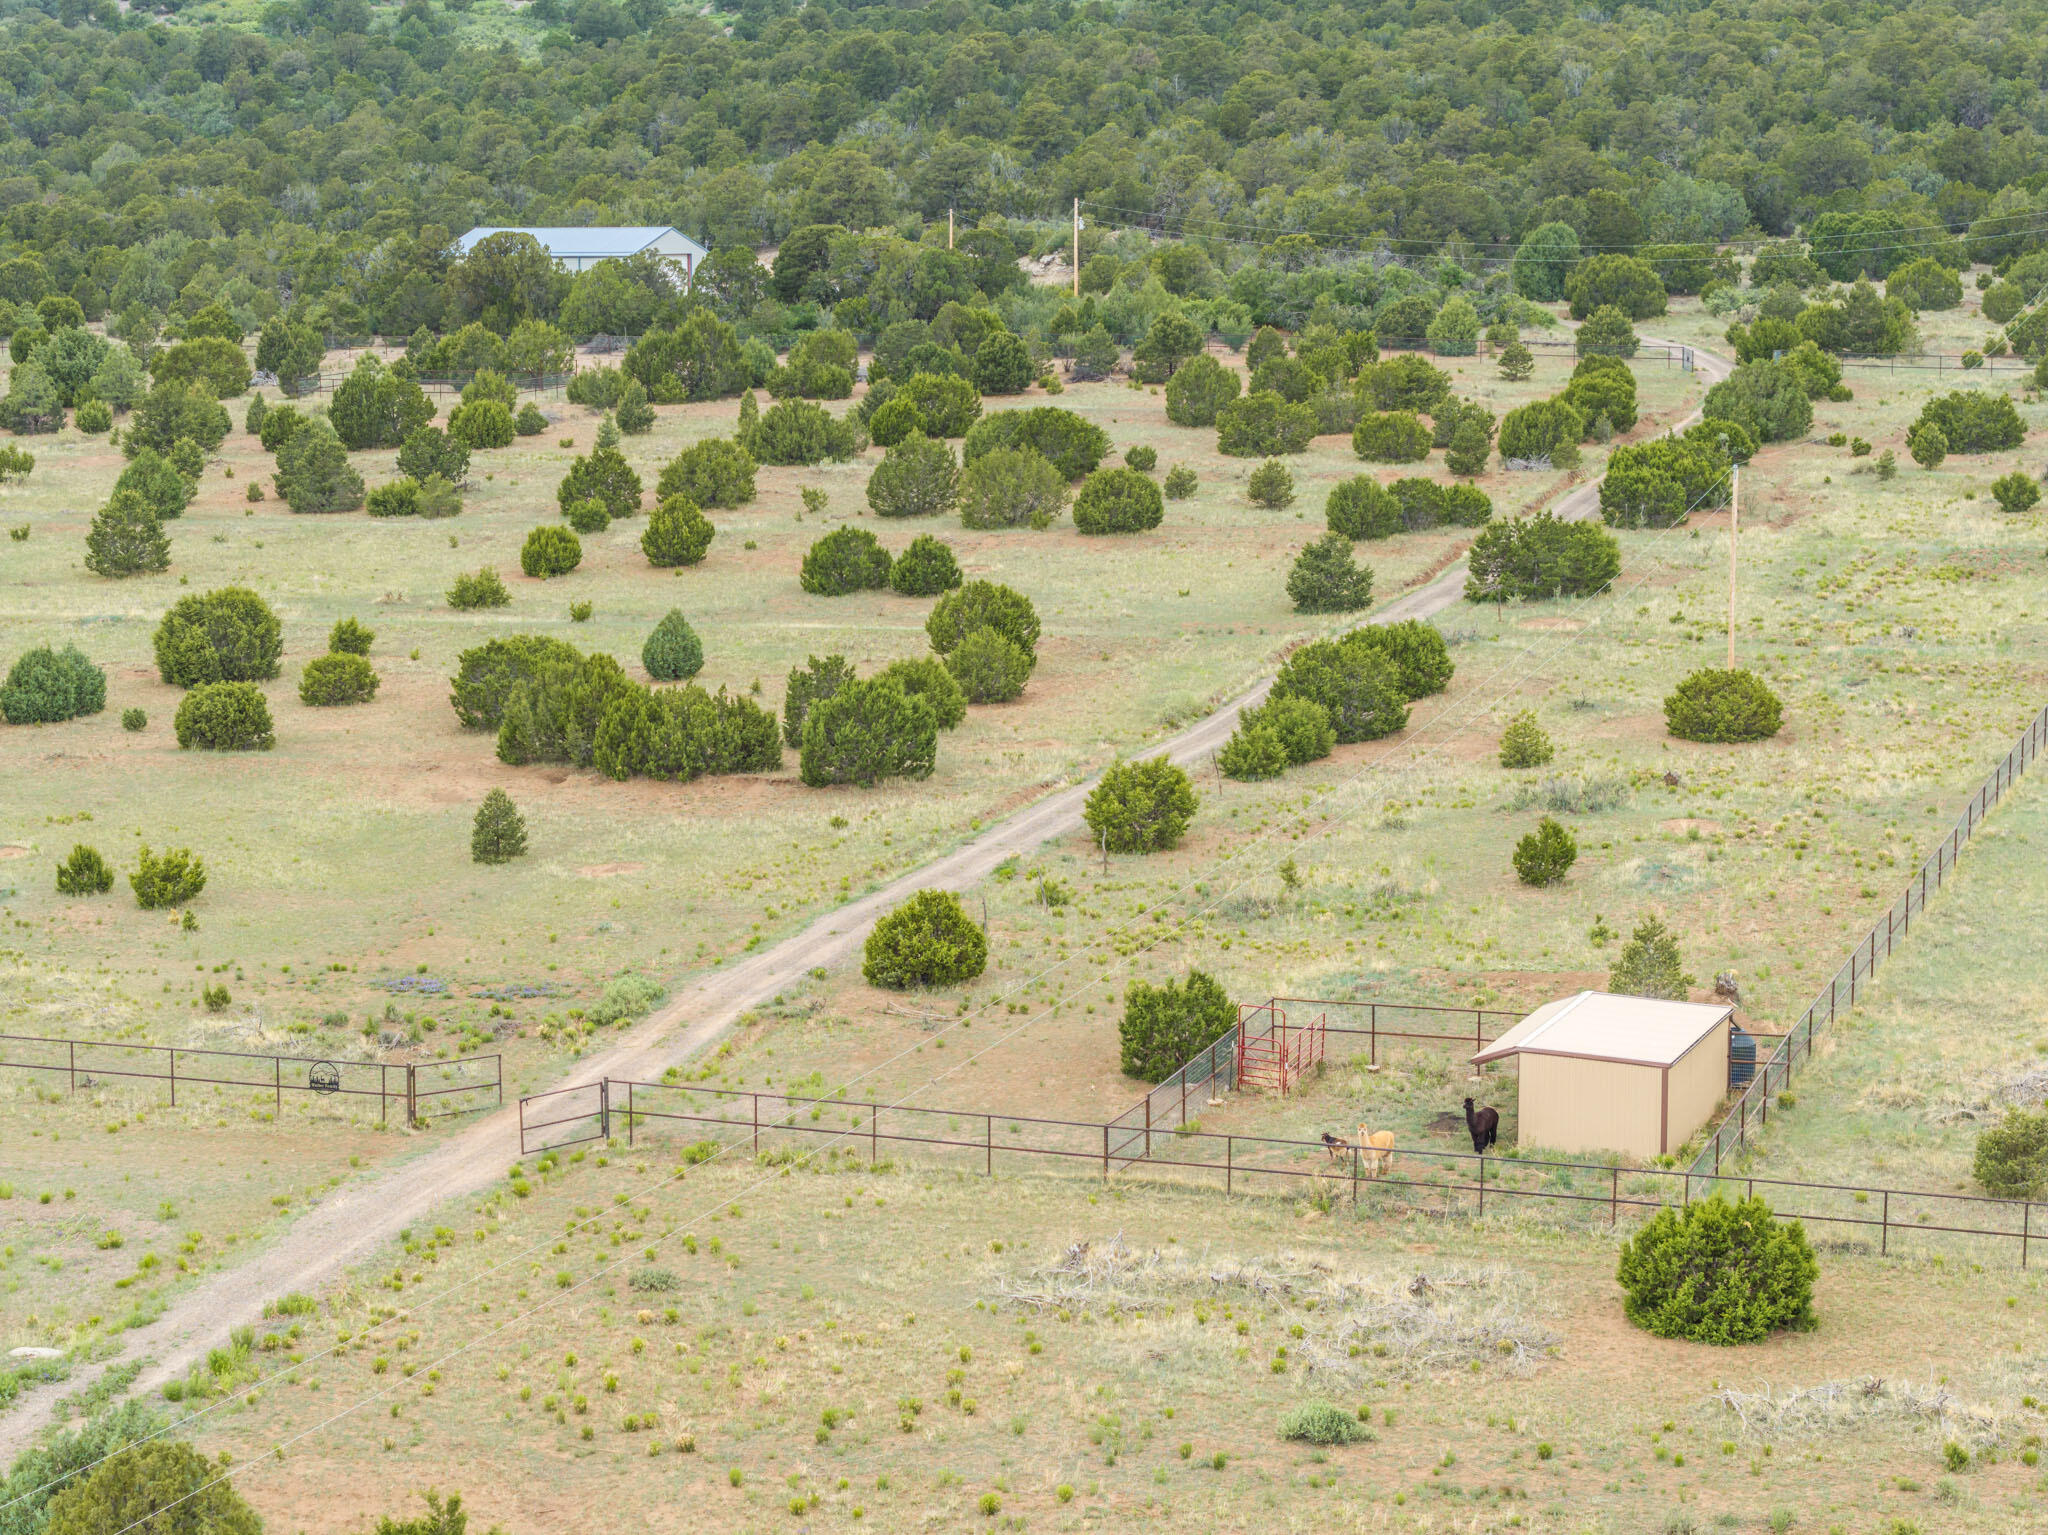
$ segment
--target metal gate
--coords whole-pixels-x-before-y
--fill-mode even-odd
[[[519,1101],[521,1155],[525,1155],[609,1138],[610,1130],[609,1082],[599,1081],[523,1097]]]

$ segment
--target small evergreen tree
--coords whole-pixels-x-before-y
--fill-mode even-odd
[[[702,508],[736,508],[755,500],[757,465],[744,449],[730,439],[712,437],[683,450],[663,468],[655,491],[659,500],[681,495]]]
[[[2031,1200],[2039,1197],[2048,1186],[2048,1110],[2030,1112],[2010,1107],[2001,1122],[1980,1132],[1975,1150],[1973,1175],[1987,1193],[2000,1198]]]
[[[565,511],[576,502],[594,498],[603,504],[610,518],[617,519],[637,515],[642,491],[641,479],[614,447],[598,446],[588,455],[576,459],[556,490],[558,505]]]
[[[702,643],[679,609],[671,609],[656,626],[642,647],[642,664],[649,675],[659,681],[687,681],[701,670],[704,659]]]
[[[2022,471],[2016,470],[1995,480],[1991,488],[1994,497],[2003,512],[2016,515],[2030,511],[2041,499],[2040,487],[2034,479]]]
[[[56,887],[59,893],[77,896],[104,894],[111,890],[114,882],[114,872],[100,853],[88,845],[76,844],[67,859],[56,867]]]
[[[1515,848],[1512,861],[1518,876],[1523,883],[1539,887],[1561,882],[1576,859],[1577,843],[1569,830],[1548,815],[1539,820],[1536,829],[1523,837]]]
[[[1371,602],[1373,571],[1355,563],[1351,542],[1344,534],[1332,530],[1302,549],[1288,576],[1286,588],[1297,612],[1310,613],[1347,612],[1366,608]]]
[[[913,433],[887,449],[885,457],[870,475],[866,491],[869,506],[879,516],[892,518],[934,515],[950,510],[958,499],[960,470],[949,443]]]
[[[664,497],[658,504],[642,537],[642,549],[650,564],[660,568],[670,568],[701,563],[715,535],[715,528],[694,503],[680,495]]]
[[[1453,475],[1472,477],[1484,473],[1491,454],[1492,443],[1483,425],[1476,420],[1469,418],[1460,422],[1453,432],[1446,452],[1445,465]]]
[[[914,597],[934,596],[963,585],[963,576],[951,548],[935,536],[927,534],[914,539],[908,548],[894,560],[889,573],[889,585],[898,594]]]
[[[1198,800],[1187,774],[1162,756],[1133,761],[1112,762],[1084,804],[1084,819],[1098,845],[1113,853],[1151,853],[1176,847],[1198,808]]]
[[[522,547],[520,558],[522,570],[529,577],[544,579],[567,574],[580,564],[582,552],[580,542],[571,529],[551,524],[545,524],[531,530]]]
[[[367,656],[374,642],[375,633],[351,616],[337,622],[330,631],[329,652]]]
[[[1286,465],[1277,459],[1269,459],[1249,476],[1247,491],[1252,504],[1268,510],[1283,510],[1294,502],[1295,492],[1293,477]]]
[[[906,693],[899,679],[885,675],[870,679],[849,681],[829,697],[813,701],[804,717],[799,775],[807,786],[818,787],[851,784],[869,788],[886,777],[928,778],[935,767],[938,717],[928,700]]]
[[[1501,348],[1498,360],[1498,370],[1502,378],[1511,382],[1524,382],[1533,375],[1535,359],[1530,349],[1518,339]]]
[[[140,907],[146,910],[167,909],[186,905],[204,890],[207,879],[204,863],[187,849],[168,849],[159,856],[145,844],[139,849],[137,869],[130,877],[130,884]]]
[[[473,861],[484,864],[503,864],[527,852],[527,829],[523,818],[504,789],[494,787],[485,797],[474,819],[471,846]]]
[[[255,683],[239,681],[199,683],[183,697],[174,717],[174,731],[180,748],[222,751],[269,750],[275,745],[274,727],[265,697]],[[352,657],[347,659],[367,668],[367,663]]]
[[[493,569],[486,567],[472,573],[458,575],[446,594],[449,607],[459,610],[470,610],[508,605],[511,595],[502,580]]]
[[[1610,970],[1607,991],[1618,994],[1684,1001],[1694,978],[1683,971],[1677,937],[1654,915],[1646,917],[1636,926]]]
[[[832,696],[856,679],[854,670],[842,655],[833,654],[825,657],[808,656],[806,666],[793,668],[787,676],[783,718],[783,739],[792,748],[802,748],[804,724],[812,705]]]
[[[1945,460],[1949,447],[1947,437],[1940,427],[1928,422],[1915,423],[1908,433],[1907,444],[1911,456],[1923,469],[1934,470]]]
[[[842,527],[816,540],[804,556],[800,572],[801,589],[814,595],[839,596],[866,589],[887,587],[892,560],[875,535],[863,528]]]
[[[1205,972],[1192,969],[1184,981],[1170,981],[1158,987],[1136,979],[1127,984],[1124,1013],[1119,1026],[1122,1072],[1139,1080],[1154,1083],[1164,1080],[1229,1032],[1237,1023],[1237,1008],[1223,987]]]
[[[1655,1335],[1720,1345],[1760,1342],[1779,1329],[1810,1330],[1818,1324],[1812,1309],[1812,1290],[1819,1268],[1799,1222],[1777,1220],[1763,1198],[1751,1198],[1731,1203],[1718,1194],[1682,1209],[1664,1208],[1622,1247],[1617,1277],[1625,1292],[1624,1309],[1629,1321]]]
[[[0,690],[0,716],[10,725],[59,722],[101,712],[105,705],[106,674],[74,646],[67,645],[60,651],[44,646],[27,651],[13,663]]]
[[[949,891],[921,890],[877,922],[864,947],[863,975],[869,984],[895,990],[956,985],[979,976],[986,967],[988,950],[986,935],[970,920],[957,895]]]
[[[346,447],[332,429],[316,419],[296,432],[278,449],[276,479],[280,492],[294,513],[321,514],[352,510],[363,505],[365,494],[364,480],[348,460]]]
[[[1681,739],[1718,743],[1753,742],[1775,736],[1782,725],[1782,704],[1769,687],[1753,673],[1743,669],[1728,670],[1705,668],[1689,674],[1665,700],[1664,708],[1668,731]]]
[[[171,548],[160,521],[137,492],[117,492],[95,516],[87,538],[86,567],[96,574],[113,579],[167,569]]]
[[[969,702],[979,705],[1009,702],[1020,696],[1034,668],[1034,660],[1010,636],[990,626],[970,630],[942,660]]]
[[[626,435],[642,435],[651,431],[656,423],[655,413],[648,400],[645,387],[635,378],[625,385],[616,409],[615,423],[617,432]]]
[[[1521,769],[1547,765],[1553,760],[1554,748],[1546,733],[1540,727],[1533,712],[1525,710],[1515,715],[1504,731],[1499,747],[1499,764],[1506,769]]]
[[[1098,469],[1090,475],[1075,498],[1073,513],[1076,530],[1084,534],[1110,534],[1149,531],[1159,526],[1163,518],[1163,500],[1159,486],[1143,473],[1126,466]]]
[[[363,656],[342,652],[331,652],[309,660],[303,670],[300,691],[301,702],[309,706],[320,707],[348,705],[367,702],[374,698],[380,683],[379,676]]]
[[[1193,495],[1199,484],[1197,472],[1185,465],[1177,465],[1165,475],[1163,486],[1165,498],[1169,500],[1181,500]]]
[[[201,683],[225,681],[261,682],[276,677],[283,648],[281,622],[259,595],[245,588],[229,587],[181,598],[163,617],[153,637],[154,654],[161,679],[169,685],[189,688]]]
[[[165,1535],[261,1535],[262,1521],[221,1469],[184,1442],[159,1439],[127,1446],[83,1472],[50,1497],[44,1535],[109,1535],[117,1530],[137,1529]]]

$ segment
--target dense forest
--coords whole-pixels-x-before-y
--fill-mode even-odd
[[[1060,248],[1073,198],[1084,200],[1089,278],[1112,331],[1129,340],[1165,302],[1205,304],[1219,329],[1307,316],[1318,297],[1353,317],[1399,297],[1408,278],[1380,276],[1372,252],[1396,254],[1440,291],[1507,258],[1535,229],[1566,225],[1583,257],[1650,244],[1808,237],[1852,253],[1825,268],[1841,280],[1915,259],[2011,261],[2048,240],[2048,168],[2042,157],[2048,46],[2043,6],[1778,0],[1607,9],[1556,4],[1139,1],[1124,6],[946,0],[922,6],[749,0],[735,12],[693,12],[655,0],[446,0],[303,0],[123,10],[112,0],[9,1],[1,28],[0,296],[13,306],[68,294],[88,318],[168,333],[216,299],[250,332],[282,313],[332,337],[446,331],[480,318],[502,333],[526,313],[581,331],[646,328],[661,295],[617,272],[574,303],[565,283],[495,315],[453,263],[450,239],[475,224],[672,224],[735,256],[821,224],[851,232],[803,272],[766,288],[736,261],[708,273],[704,294],[751,333],[787,336],[824,322],[860,332],[1018,286],[1011,257]],[[1173,261],[1140,260],[1139,227],[1185,237]],[[947,210],[982,237],[944,251]]]

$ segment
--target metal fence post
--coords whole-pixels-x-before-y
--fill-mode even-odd
[[[388,1075],[388,1064],[379,1062],[380,1128],[387,1123]],[[522,1116],[522,1153],[524,1149],[523,1142],[523,1113]]]
[[[407,1063],[405,1068],[406,1076],[406,1087],[407,1123],[409,1128],[418,1126],[418,1118],[416,1079],[416,1066],[412,1063]]]
[[[503,1065],[502,1054],[494,1057],[496,1069],[497,1104],[501,1109],[504,1103],[503,1086]]]
[[[992,1176],[992,1150],[993,1146],[992,1131],[992,1115],[985,1115],[985,1175]]]
[[[2028,1263],[2028,1254],[2030,1242],[2030,1217],[2031,1205],[2030,1201],[2023,1201],[2022,1260],[2022,1268],[2026,1270]]]
[[[752,1101],[752,1146],[754,1154],[758,1156],[759,1149],[760,1107],[759,1093],[750,1094]]]
[[[871,1168],[878,1159],[878,1121],[880,1109],[878,1105],[871,1103],[869,1119],[870,1129],[870,1154]]]
[[[1479,1155],[1478,1164],[1478,1215],[1483,1217],[1485,1188],[1485,1156],[1483,1152]]]
[[[1144,1103],[1145,1116],[1144,1133],[1145,1155],[1149,1159],[1152,1153],[1151,1134],[1152,1115],[1151,1094],[1149,1089],[1145,1096]]]
[[[634,1083],[630,1078],[627,1083],[628,1089],[628,1103],[626,1111],[628,1133],[629,1149],[635,1145]]]
[[[1226,1135],[1226,1196],[1230,1195],[1233,1191],[1234,1173],[1234,1136]]]
[[[1881,1214],[1881,1256],[1888,1255],[1889,1207],[1889,1189],[1882,1193]]]
[[[1106,1122],[1102,1128],[1102,1175],[1104,1183],[1107,1184],[1109,1173],[1109,1144],[1110,1126]]]
[[[1373,1003],[1370,1008],[1369,1026],[1370,1030],[1369,1055],[1369,1064],[1377,1065],[1377,1004]]]
[[[172,1046],[169,1050],[169,1080],[170,1102],[171,1106],[176,1106],[176,1048]]]

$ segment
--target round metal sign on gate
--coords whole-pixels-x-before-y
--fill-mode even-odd
[[[321,1061],[310,1065],[308,1076],[308,1086],[311,1091],[322,1094],[332,1094],[338,1092],[341,1086],[341,1069],[332,1062]]]

